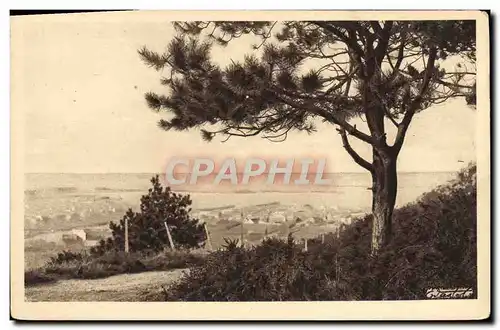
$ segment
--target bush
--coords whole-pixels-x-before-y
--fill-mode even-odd
[[[163,300],[180,301],[247,301],[344,300],[384,300],[425,299],[426,290],[430,288],[447,288],[470,287],[476,292],[477,269],[476,234],[476,191],[475,166],[470,166],[459,173],[457,179],[424,195],[415,202],[395,211],[393,221],[393,240],[376,258],[370,256],[371,229],[372,215],[367,216],[355,222],[341,233],[338,240],[331,235],[325,239],[325,245],[317,238],[305,253],[291,238],[286,242],[276,239],[265,240],[261,245],[245,249],[230,240],[224,249],[212,253],[202,265],[194,268],[167,291]]]
[[[75,261],[82,261],[84,254],[70,251],[63,251],[58,253],[56,257],[51,257],[49,263],[53,265],[60,265],[68,262]]]
[[[144,251],[127,254],[121,251],[109,251],[99,256],[86,253],[73,253],[66,251],[59,253],[57,257],[54,257],[42,268],[25,272],[25,286],[34,285],[40,283],[52,282],[61,279],[91,279],[102,278],[125,273],[138,273],[148,271],[154,271],[184,268],[200,265],[204,262],[205,254],[200,252],[184,250],[176,251],[164,251],[160,252],[152,251]]]
[[[118,224],[111,222],[110,227],[113,235],[106,240],[101,240],[98,246],[92,248],[91,253],[95,255],[101,255],[110,250],[123,251],[125,242],[124,233],[125,221],[128,220],[129,246],[129,251],[134,252],[146,250],[160,251],[170,244],[164,223],[166,221],[176,248],[195,248],[203,246],[206,239],[206,235],[202,224],[196,219],[191,218],[189,214],[192,202],[189,195],[182,195],[172,192],[169,187],[162,188],[158,175],[151,179],[152,187],[148,190],[148,194],[141,197],[140,212],[134,212],[130,208]]]
[[[30,270],[25,272],[24,276],[24,280],[25,286],[32,286],[38,284],[45,284],[53,282],[57,281],[56,280],[53,276],[51,276],[40,270]]]

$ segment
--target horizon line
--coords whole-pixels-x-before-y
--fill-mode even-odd
[[[161,172],[150,171],[152,172],[26,172],[23,174],[82,174],[164,174]],[[445,173],[456,172],[460,170],[453,170],[434,170],[412,171],[397,171],[397,173]],[[324,174],[370,174],[366,171],[361,171],[357,172],[351,171],[337,171],[339,172],[333,171],[335,172],[327,172]]]

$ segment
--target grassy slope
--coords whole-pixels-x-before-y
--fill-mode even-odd
[[[159,300],[213,301],[238,300],[262,301],[291,300],[378,300],[425,299],[426,289],[434,288],[476,287],[477,268],[476,263],[476,191],[475,166],[471,166],[459,174],[457,179],[422,196],[419,200],[395,211],[393,221],[393,241],[376,258],[370,257],[371,225],[372,216],[360,219],[342,232],[339,239],[330,236],[323,245],[319,240],[311,242],[309,252],[303,252],[300,246],[291,241],[270,240],[259,246],[246,249],[235,247],[213,253],[202,266],[191,269],[190,275],[183,278],[169,290],[169,295],[155,297]]]
[[[32,269],[25,272],[25,286],[27,287],[56,282],[60,280],[77,279],[99,279],[121,274],[129,274],[153,271],[163,271],[175,269],[183,269],[194,265],[203,263],[207,251],[199,250],[185,251],[179,250],[177,251],[168,251],[157,253],[131,253],[127,255],[123,252],[110,251],[100,257],[96,257],[88,254],[64,252],[53,258],[42,267],[36,269]]]

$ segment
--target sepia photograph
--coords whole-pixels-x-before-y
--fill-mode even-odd
[[[283,11],[253,12],[126,11],[11,16],[11,304],[12,317],[23,320],[132,319],[177,320],[319,320],[420,319],[433,320],[484,319],[490,316],[490,72],[488,14],[480,11],[308,12]]]

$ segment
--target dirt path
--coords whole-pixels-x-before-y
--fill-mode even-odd
[[[70,301],[144,301],[147,294],[161,291],[163,286],[167,286],[180,278],[186,269],[177,269],[169,271],[156,271],[133,274],[125,274],[113,276],[104,279],[84,280],[64,280],[51,284],[28,287],[25,290],[25,297],[26,301],[51,301],[55,302]]]

